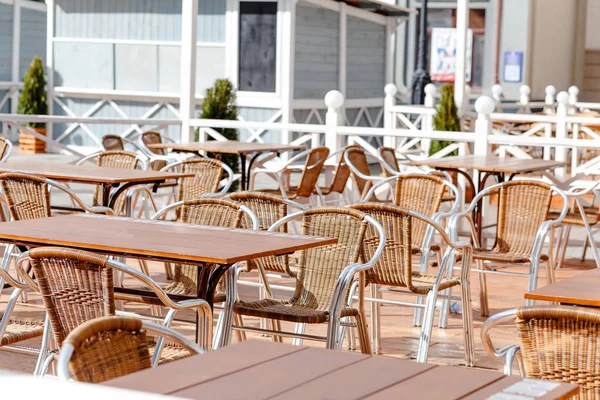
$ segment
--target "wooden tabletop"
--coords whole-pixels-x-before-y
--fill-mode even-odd
[[[541,287],[531,292],[525,293],[525,298],[528,299],[584,306],[600,307],[600,269],[596,268],[562,280],[558,282]]]
[[[178,143],[171,143],[149,144],[147,147],[161,149],[171,149],[176,151],[189,152],[207,151],[215,153],[236,154],[243,154],[286,151],[303,150],[308,148],[304,145],[261,143],[255,142],[226,141],[206,141],[208,142]]]
[[[431,159],[411,161],[407,164],[415,166],[427,166],[439,169],[473,169],[482,172],[496,173],[519,174],[538,171],[543,171],[565,166],[567,166],[568,162],[561,162],[550,160],[531,159],[527,160],[509,157],[483,156],[468,155],[466,156],[456,156],[439,159]]]
[[[40,176],[51,179],[66,181],[85,183],[107,183],[111,184],[128,183],[142,183],[161,182],[165,180],[193,176],[191,173],[180,173],[123,169],[100,167],[90,164],[79,165],[48,162],[31,162],[14,162],[0,163],[0,173],[22,173]]]
[[[0,242],[20,244],[27,246],[51,245],[69,247],[120,256],[175,262],[208,262],[222,264],[230,264],[266,256],[288,254],[303,249],[337,243],[337,238],[322,238],[280,233],[221,228],[162,221],[155,221],[109,216],[86,214],[72,214],[40,219],[0,223]]]
[[[316,399],[367,399],[418,398],[431,400],[467,398],[471,400],[485,399],[494,394],[505,392],[513,385],[524,380],[514,377],[506,377],[502,373],[464,368],[421,364],[407,360],[345,352],[334,352],[318,348],[299,347],[266,341],[251,340],[230,346],[205,354],[166,364],[157,368],[142,371],[104,383],[108,386],[192,399]],[[554,388],[538,399],[563,399],[578,393],[576,385],[548,383]],[[542,381],[532,381],[537,385]]]

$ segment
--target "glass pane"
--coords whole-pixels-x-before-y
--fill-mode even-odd
[[[276,92],[276,53],[277,31],[277,2],[241,2],[240,6],[239,59],[239,90],[259,92]]]

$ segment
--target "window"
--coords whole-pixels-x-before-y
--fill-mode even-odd
[[[276,93],[277,61],[276,57],[277,41],[277,2],[240,2],[239,56],[239,90],[243,91],[264,92]]]

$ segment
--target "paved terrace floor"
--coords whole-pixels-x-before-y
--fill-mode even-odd
[[[412,308],[382,305],[382,346],[384,356],[415,359],[420,329],[412,326]],[[447,365],[463,365],[463,341],[461,315],[451,314],[447,329],[441,329],[434,327],[429,362]],[[527,288],[526,279],[504,276],[488,276],[489,300],[491,314],[524,304],[523,295]],[[480,337],[480,329],[484,320],[479,313],[479,289],[476,277],[472,281],[472,289],[477,367],[496,370],[502,370],[502,361],[487,356],[482,347]],[[556,275],[557,281],[596,267],[593,261],[579,262],[581,246],[574,246],[569,249],[568,257],[564,268],[557,270]],[[19,371],[27,373],[32,372],[35,364],[35,357],[0,351],[0,369]],[[17,315],[38,318],[43,318],[43,310],[39,296],[31,293],[27,304],[20,304],[17,308]],[[499,347],[517,342],[515,327],[508,324],[496,330],[494,336]],[[165,282],[162,264],[150,263],[152,274],[157,281]],[[258,298],[258,288],[243,287],[240,291],[243,299],[249,300]],[[191,325],[175,324],[175,328],[192,338],[194,334]],[[62,156],[47,155],[35,158],[51,161],[65,162],[69,159]],[[92,199],[89,187],[72,187],[84,198]],[[307,333],[316,334],[325,334],[326,326],[308,326]],[[149,309],[145,306],[125,304],[127,310],[147,313]],[[5,290],[0,299],[0,312],[5,308],[9,293]],[[572,238],[580,242],[584,238],[582,230],[575,230]],[[411,298],[394,294],[385,294],[385,298],[406,300]],[[258,319],[246,318],[245,325],[258,326]],[[545,270],[540,272],[540,285],[545,284]],[[39,340],[31,340],[27,345],[34,347],[39,346]],[[323,344],[305,341],[306,346],[323,346]],[[184,319],[193,321],[193,315],[179,314]],[[248,338],[271,339],[249,333]],[[248,275],[244,279],[257,281],[255,275]],[[291,325],[283,323],[283,329],[294,329]],[[272,283],[289,284],[289,281],[278,280]],[[32,157],[18,156],[14,159],[26,160]],[[276,292],[277,296],[285,297],[286,293]],[[137,266],[137,262],[130,261],[131,266]],[[126,280],[124,285],[136,283]],[[592,256],[588,250],[588,259]],[[287,343],[292,339],[284,339]]]

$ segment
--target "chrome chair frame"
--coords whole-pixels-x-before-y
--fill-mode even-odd
[[[372,258],[364,263],[357,263],[346,266],[341,272],[337,279],[329,309],[329,319],[326,337],[305,334],[300,332],[285,332],[278,330],[272,330],[239,326],[233,326],[233,308],[237,294],[237,279],[240,272],[239,268],[230,268],[226,274],[226,301],[224,313],[225,317],[222,330],[219,334],[219,348],[229,344],[232,329],[239,329],[278,336],[320,341],[325,341],[327,349],[337,350],[341,348],[343,335],[340,316],[342,309],[345,305],[345,297],[356,274],[373,267],[382,253],[385,245],[385,233],[382,226],[373,218],[367,215],[363,219],[377,230],[380,236],[379,244]],[[303,216],[304,212],[298,212],[289,215],[279,220],[269,228],[269,232],[274,232],[282,225]],[[265,287],[270,290],[268,282],[265,278]]]
[[[351,172],[360,178],[368,182],[371,189],[375,184],[388,178],[381,176],[365,175],[350,161],[345,150],[351,146],[348,146],[344,151],[343,156],[347,166],[350,168]],[[364,153],[367,158],[375,159],[379,164],[379,158],[371,154],[367,151],[361,147]],[[370,192],[370,190],[366,193],[358,193],[359,197],[358,202],[364,202],[366,197]]]
[[[490,274],[529,277],[528,291],[532,291],[536,289],[537,285],[541,254],[547,234],[552,228],[560,225],[568,212],[568,200],[566,194],[556,186],[551,186],[550,190],[563,199],[563,207],[559,218],[552,220],[547,220],[542,223],[538,229],[532,248],[532,253],[530,259],[530,269],[528,273],[512,272],[507,272],[483,269],[483,264],[490,262],[478,262],[479,268],[472,268],[473,271],[478,273],[480,288],[481,312],[483,316],[487,316],[489,312],[487,301],[487,293],[485,275]],[[507,183],[501,183],[489,187],[481,191],[475,196],[467,209],[450,217],[448,224],[448,230],[452,239],[458,240],[459,232],[459,223],[462,218],[467,219],[472,239],[476,247],[480,247],[477,236],[476,230],[471,215],[480,200],[484,197],[489,195],[493,192],[502,188]],[[546,267],[549,284],[554,281],[554,270],[552,264],[552,254],[550,254]],[[526,305],[534,305],[534,300],[527,300]],[[552,253],[552,242],[550,244],[550,253]],[[513,265],[523,265],[521,264],[510,264]]]
[[[7,161],[11,154],[12,153],[13,145],[9,140],[3,138],[7,147],[6,148],[4,154],[0,159],[0,163],[2,163],[7,162]]]
[[[509,309],[493,315],[486,320],[482,326],[481,331],[481,338],[484,349],[490,355],[499,358],[505,358],[503,370],[504,374],[509,376],[512,375],[514,361],[517,361],[519,372],[521,376],[525,376],[522,359],[520,351],[520,346],[516,345],[509,345],[499,349],[496,349],[491,340],[491,330],[496,326],[505,322],[516,320],[517,313],[517,309]]]
[[[170,328],[145,321],[142,321],[142,328],[148,332],[160,335],[160,340],[166,338],[177,341],[189,350],[196,354],[204,354],[205,350],[193,342],[189,340],[182,334]],[[68,369],[70,360],[74,352],[73,344],[67,343],[60,348],[57,364],[56,363],[58,380],[67,381],[71,380],[70,374]],[[160,353],[155,351],[152,357],[151,362],[152,367],[156,367],[158,363]]]

